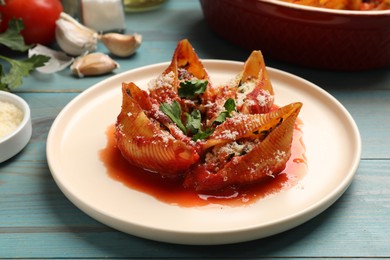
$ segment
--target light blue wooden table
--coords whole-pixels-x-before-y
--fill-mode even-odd
[[[349,111],[354,118],[360,130],[363,148],[360,165],[352,184],[340,199],[327,210],[311,220],[289,231],[267,238],[239,244],[216,246],[189,246],[168,244],[143,239],[114,230],[94,220],[82,212],[67,199],[55,184],[47,165],[45,149],[47,135],[53,121],[64,106],[84,90],[109,76],[79,79],[73,78],[68,70],[50,75],[32,74],[15,92],[28,102],[32,110],[33,134],[28,146],[18,155],[10,160],[0,164],[0,258],[52,258],[65,259],[69,258],[90,259],[108,258],[145,259],[208,259],[309,258],[390,258],[390,68],[357,73],[335,72],[304,68],[265,58],[267,65],[298,75],[318,85],[338,99]],[[242,61],[248,56],[249,52],[224,41],[209,30],[203,18],[199,2],[192,0],[170,0],[160,9],[152,12],[127,14],[127,32],[140,32],[144,37],[144,42],[136,55],[129,59],[118,60],[121,66],[117,73],[142,66],[170,60],[177,41],[188,37],[201,59],[221,59]]]

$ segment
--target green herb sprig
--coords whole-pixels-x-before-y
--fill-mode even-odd
[[[0,59],[10,64],[9,71],[6,73],[3,68],[2,64],[0,64],[0,90],[8,91],[21,85],[23,81],[23,77],[27,77],[31,71],[38,67],[42,66],[51,58],[43,55],[34,55],[29,58],[21,60],[17,60],[1,55],[0,54]],[[24,25],[21,19],[11,19],[9,22],[7,31],[0,34],[0,44],[5,46],[11,49],[11,50],[23,52],[27,50],[32,46],[26,45],[20,31],[24,29]]]
[[[181,118],[182,110],[180,105],[176,100],[171,103],[173,104],[165,103],[160,104],[160,110],[170,118],[183,132],[184,133],[186,134],[187,130],[183,123],[182,124]]]
[[[213,121],[213,124],[220,124],[227,120],[226,119],[226,118],[231,117],[231,113],[236,110],[236,108],[235,101],[231,98],[230,98],[226,100],[224,104],[224,108],[227,110],[221,112],[217,118]]]
[[[188,80],[190,81],[186,81],[180,82],[180,88],[178,89],[178,93],[179,97],[184,98],[192,99],[205,92],[206,88],[207,88],[208,82],[207,80]]]
[[[199,110],[192,110],[191,114],[187,113],[184,114],[186,119],[185,125],[181,120],[182,116],[182,110],[179,103],[177,101],[173,101],[171,104],[167,103],[162,103],[160,106],[160,110],[165,114],[181,129],[184,134],[188,134],[192,135],[192,140],[196,141],[200,139],[205,139],[211,135],[214,132],[215,128],[210,128],[202,129],[202,121],[201,114]],[[213,121],[213,125],[215,124],[217,125],[222,123],[227,119],[225,118],[231,117],[231,112],[235,111],[235,103],[233,99],[229,98],[225,103],[224,106],[226,110],[220,113],[220,115]]]

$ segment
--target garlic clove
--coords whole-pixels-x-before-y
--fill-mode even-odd
[[[55,29],[56,40],[60,48],[66,53],[74,56],[78,56],[83,54],[87,52],[95,51],[97,49],[98,37],[98,33],[91,29],[81,24],[71,16],[63,12],[62,11],[59,18],[56,22],[56,31]]]
[[[111,53],[119,57],[126,57],[130,56],[135,53],[141,44],[142,40],[142,35],[138,34],[131,34],[133,35],[128,34],[128,35],[116,33],[108,33],[100,36],[100,39],[102,42]]]
[[[72,65],[71,70],[73,74],[81,78],[85,76],[93,76],[105,74],[110,72],[117,68],[119,68],[119,64],[117,63],[107,55],[102,53],[93,53],[78,57]]]

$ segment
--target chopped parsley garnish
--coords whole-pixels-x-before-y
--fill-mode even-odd
[[[214,130],[207,128],[204,132],[202,129],[201,118],[201,114],[199,110],[195,110],[190,113],[185,113],[186,119],[186,124],[184,125],[181,120],[181,116],[182,112],[180,105],[177,101],[171,103],[173,104],[163,103],[160,106],[160,110],[170,118],[182,131],[185,134],[189,133],[193,136],[192,140],[196,141],[200,139],[204,139],[213,133]]]
[[[208,128],[207,127],[205,131],[201,131],[203,130],[199,129],[198,133],[195,134],[192,138],[193,141],[196,141],[200,139],[205,139],[211,135],[214,131],[214,129]]]
[[[235,101],[231,98],[230,98],[224,103],[224,107],[226,110],[221,112],[218,116],[213,122],[213,124],[220,124],[227,120],[226,119],[226,118],[231,117],[231,112],[235,111],[236,107],[235,105]]]
[[[202,128],[201,114],[199,110],[193,110],[190,114],[185,112],[186,121],[184,125],[181,119],[182,114],[182,110],[180,105],[177,101],[173,101],[171,104],[165,103],[160,104],[160,110],[165,114],[181,129],[184,134],[188,134],[192,135],[192,140],[196,141],[200,139],[205,139],[213,133],[215,129],[213,128],[207,128],[203,131]],[[213,124],[220,124],[224,122],[227,117],[231,117],[231,112],[235,111],[235,103],[233,99],[229,98],[225,103],[224,106],[226,110],[220,113],[220,115],[214,120]]]
[[[201,114],[199,110],[195,110],[190,114],[186,113],[186,120],[187,118],[186,125],[187,129],[193,134],[192,141],[196,141],[200,139],[205,139],[212,134],[214,130],[207,127],[205,131],[202,130],[201,118]]]
[[[187,131],[186,128],[183,124],[181,120],[181,114],[182,112],[180,104],[176,101],[175,101],[171,103],[173,104],[164,103],[160,104],[160,110],[168,116],[183,132],[184,133],[188,132]]]
[[[200,128],[201,130],[201,114],[199,110],[195,110],[190,114],[186,113],[186,128],[193,134],[199,133],[198,132]]]
[[[178,89],[178,93],[179,97],[183,98],[187,98],[191,99],[194,98],[200,94],[204,93],[206,89],[208,84],[208,80],[188,80],[190,81],[186,81],[180,82],[180,88]]]

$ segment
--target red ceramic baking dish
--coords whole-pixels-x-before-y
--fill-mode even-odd
[[[208,24],[217,34],[231,42],[251,50],[261,50],[266,57],[272,58],[306,66],[325,69],[353,71],[389,67],[390,63],[390,10],[372,11],[360,11],[338,10],[299,5],[278,0],[200,0],[205,19]]]

